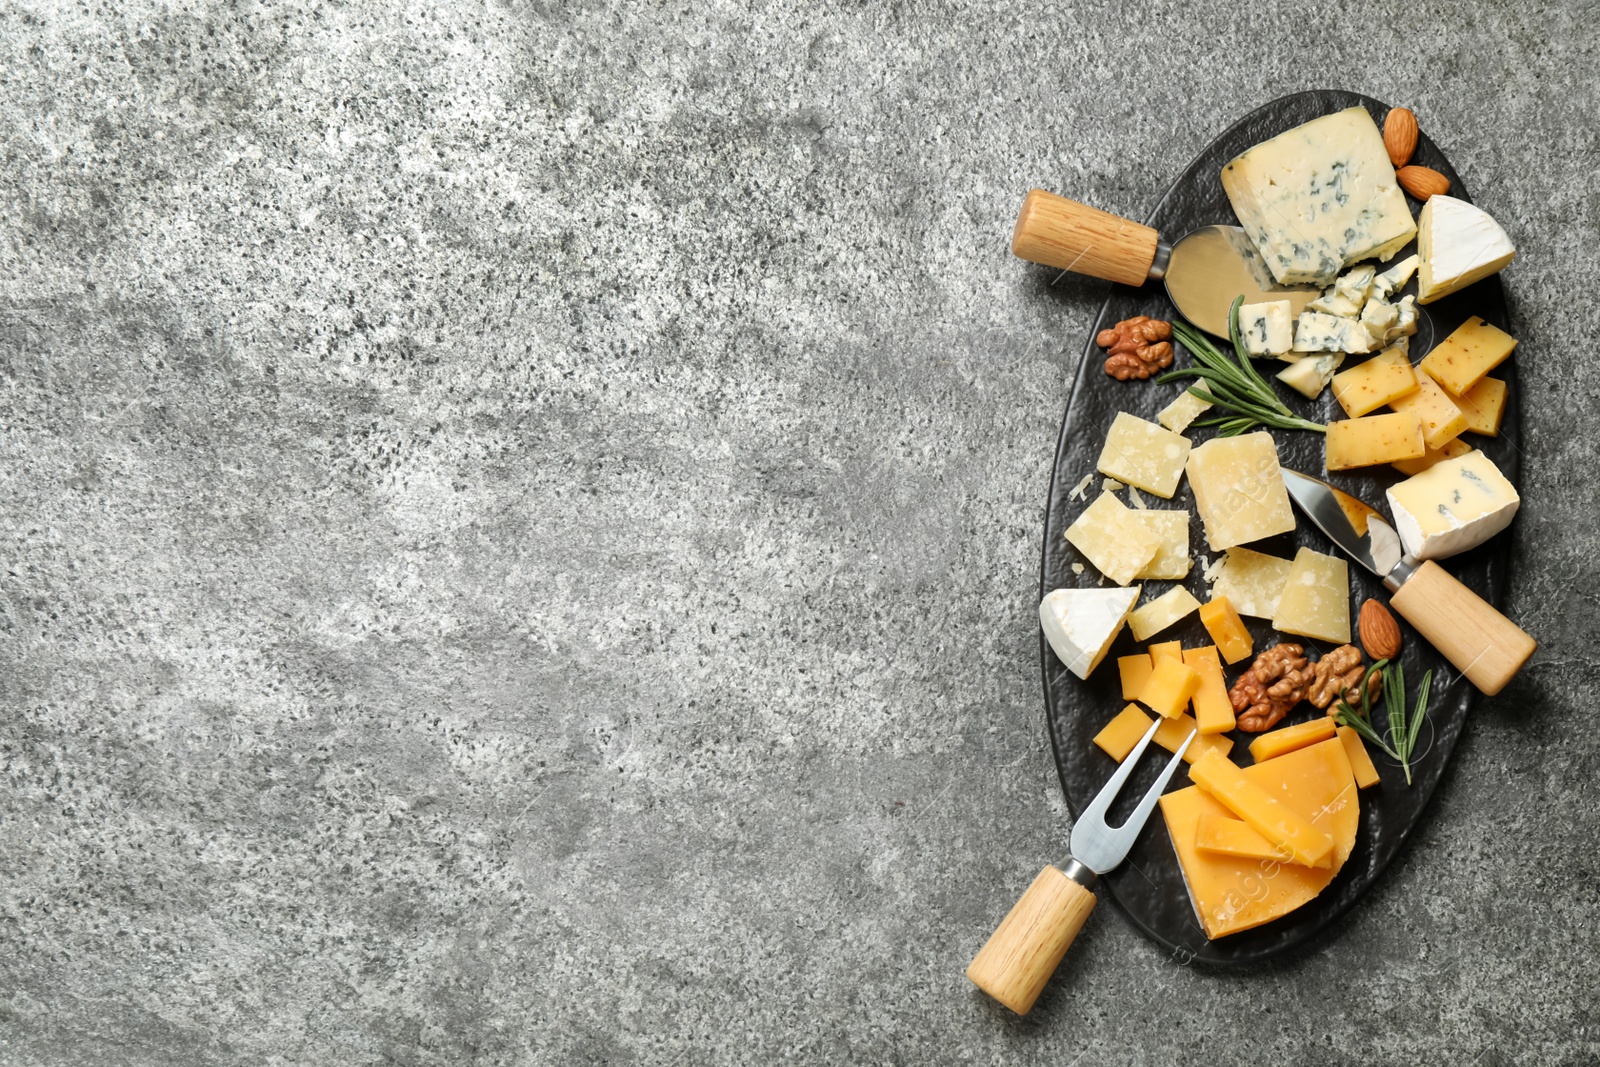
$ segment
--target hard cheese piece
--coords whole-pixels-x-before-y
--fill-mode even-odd
[[[1214,597],[1225,598],[1240,615],[1269,619],[1276,614],[1278,602],[1291,568],[1291,561],[1242,548],[1232,548],[1227,551],[1212,590]]]
[[[1150,678],[1141,690],[1138,700],[1164,718],[1175,718],[1181,714],[1200,684],[1199,674],[1178,658],[1164,656],[1156,661]]]
[[[1099,457],[1097,468],[1101,473],[1168,500],[1174,495],[1192,444],[1185,437],[1125,412],[1119,412],[1115,418]]]
[[[1065,530],[1065,539],[1073,545],[1107,578],[1119,585],[1126,586],[1153,560],[1161,546],[1161,540],[1133,510],[1128,508],[1112,493],[1104,492]]]
[[[1509,357],[1517,343],[1513,337],[1474,315],[1453,332],[1421,361],[1418,368],[1452,394],[1459,396],[1465,393],[1491,370]]]
[[[1100,661],[1120,631],[1139,594],[1140,586],[1124,589],[1057,589],[1046,595],[1041,602],[1039,610],[1042,628],[1052,649],[1069,671],[1084,680]]]
[[[1391,401],[1391,407],[1397,412],[1415,414],[1421,423],[1424,443],[1427,447],[1440,448],[1446,442],[1455,438],[1467,428],[1469,421],[1447,393],[1426,374],[1418,375],[1418,390]]]
[[[1365,362],[1338,373],[1332,379],[1333,395],[1350,418],[1357,418],[1417,390],[1417,378],[1406,354],[1397,348],[1389,347]]]
[[[1364,789],[1378,783],[1379,775],[1359,734],[1351,727],[1341,726],[1336,729],[1337,736],[1344,748],[1358,788]]]
[[[1342,645],[1350,641],[1348,563],[1341,557],[1324,555],[1303,547],[1297,552],[1273,621],[1274,628],[1284,632]]]
[[[1153,670],[1153,663],[1149,653],[1139,653],[1134,655],[1119,657],[1117,661],[1121,686],[1122,697],[1127,700],[1135,700]]]
[[[1292,858],[1286,849],[1275,845],[1241,820],[1207,811],[1201,815],[1196,825],[1195,846],[1200,852],[1224,854],[1242,859],[1269,860],[1288,863]]]
[[[1277,451],[1271,434],[1264,431],[1226,438],[1215,438],[1194,449],[1188,456],[1187,471],[1211,550],[1218,551],[1295,529],[1295,519],[1281,474]]]
[[[1170,658],[1182,661],[1182,648],[1181,641],[1168,641],[1170,642],[1153,643],[1147,647],[1153,666],[1159,663],[1162,658]]]
[[[1325,717],[1269,731],[1260,735],[1248,746],[1255,762],[1259,763],[1334,737],[1336,733],[1336,723],[1332,717]]]
[[[1201,733],[1209,735],[1234,729],[1236,720],[1217,648],[1213,646],[1205,646],[1183,651],[1184,662],[1200,675],[1200,684],[1191,700],[1192,711]]]
[[[1260,859],[1225,856],[1199,852],[1194,845],[1200,816],[1230,817],[1228,810],[1195,786],[1171,792],[1161,798],[1160,804],[1197,916],[1208,938],[1214,939],[1262,925],[1291,912],[1316,897],[1336,875],[1354,848],[1360,809],[1350,765],[1341,746],[1325,742],[1259,765],[1243,768],[1241,774],[1310,819],[1313,826],[1333,840],[1331,863],[1323,869],[1288,864],[1264,865]]]
[[[1156,556],[1135,576],[1140,579],[1176,580],[1186,577],[1191,567],[1189,528],[1189,512],[1183,511],[1134,509],[1133,514],[1161,539]]]
[[[1419,256],[1413,255],[1402,260],[1376,276],[1369,298],[1374,297],[1386,300],[1402,289],[1415,272],[1419,264]]]
[[[1315,826],[1311,818],[1297,810],[1274,792],[1247,778],[1237,766],[1222,756],[1208,753],[1195,760],[1190,769],[1190,779],[1220,804],[1276,845],[1287,849],[1294,862],[1311,867],[1329,866],[1333,851],[1332,837]]]
[[[1485,376],[1460,397],[1450,397],[1467,420],[1466,431],[1492,436],[1498,436],[1506,405],[1507,387],[1505,381]]]
[[[1198,725],[1195,719],[1187,714],[1181,714],[1173,718],[1162,720],[1152,740],[1170,752],[1176,752],[1191,733],[1197,733]],[[1221,757],[1226,757],[1231,750],[1233,741],[1218,734],[1199,733],[1184,754],[1184,762],[1192,764],[1208,751],[1214,751]]]
[[[1377,127],[1364,107],[1355,107],[1315,119],[1253,147],[1224,166],[1220,179],[1237,216],[1279,284],[1330,284],[1345,266],[1370,258],[1388,259],[1417,233],[1404,195],[1399,187]]]
[[[1418,298],[1420,303],[1427,304],[1499,271],[1513,260],[1516,250],[1505,231],[1484,211],[1459,199],[1437,194],[1427,200],[1418,219],[1418,253],[1420,260]]]
[[[1246,627],[1226,596],[1214,596],[1212,600],[1200,608],[1200,616],[1202,623],[1226,661],[1231,664],[1238,662],[1250,656],[1253,650],[1253,641]]]
[[[1464,455],[1472,450],[1471,446],[1458,439],[1444,443],[1441,449],[1428,449],[1422,458],[1395,462],[1390,465],[1404,474],[1414,475],[1429,469],[1442,460]]]
[[[1329,472],[1422,457],[1426,451],[1421,418],[1415,412],[1403,412],[1346,420],[1337,420],[1326,424],[1325,464]]]
[[[1157,421],[1167,429],[1180,434],[1197,418],[1212,407],[1211,403],[1200,398],[1187,389],[1157,414]]]
[[[1330,352],[1363,353],[1371,351],[1373,343],[1371,336],[1357,319],[1336,316],[1308,310],[1301,313],[1296,323],[1293,350],[1299,352]]]
[[[1123,761],[1149,728],[1153,720],[1139,707],[1130,703],[1091,740],[1118,763]]]
[[[1175,586],[1166,593],[1138,608],[1129,617],[1129,626],[1136,640],[1143,641],[1171,625],[1199,608],[1199,603],[1183,586]]]
[[[1238,328],[1248,353],[1253,356],[1279,355],[1289,351],[1293,342],[1293,317],[1289,300],[1240,305],[1238,316]]]
[[[1427,470],[1389,488],[1387,494],[1396,529],[1407,553],[1419,559],[1440,559],[1472,549],[1509,526],[1520,505],[1520,498],[1512,485],[1485,454],[1475,450],[1453,459],[1443,460]]]

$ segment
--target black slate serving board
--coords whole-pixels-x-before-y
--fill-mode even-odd
[[[1362,792],[1360,829],[1354,851],[1337,877],[1318,898],[1288,915],[1252,930],[1208,942],[1191,905],[1159,810],[1124,863],[1104,878],[1102,888],[1143,932],[1182,959],[1217,965],[1257,963],[1300,946],[1334,923],[1373,885],[1419,822],[1465,724],[1477,691],[1403,621],[1405,674],[1413,693],[1425,670],[1435,670],[1430,712],[1413,761],[1414,782],[1408,789],[1400,768],[1375,751],[1382,782]],[[1100,491],[1098,473],[1082,500],[1068,498],[1085,474],[1093,473],[1105,434],[1118,410],[1151,420],[1185,385],[1117,381],[1104,374],[1095,333],[1135,314],[1171,319],[1177,315],[1160,283],[1136,288],[1115,285],[1091,330],[1062,424],[1050,486],[1041,567],[1041,596],[1055,588],[1094,586],[1098,574],[1063,537],[1064,530]],[[1171,241],[1202,225],[1237,222],[1218,178],[1224,164],[1255,144],[1319,116],[1359,104],[1381,125],[1389,107],[1369,96],[1319,89],[1280,98],[1251,113],[1221,134],[1176,180],[1146,221]],[[1075,818],[1115,769],[1112,760],[1091,744],[1091,737],[1124,706],[1114,659],[1140,648],[1126,629],[1087,682],[1069,674],[1040,636],[1048,724],[1063,790]],[[1509,331],[1501,282],[1497,275],[1424,308],[1411,352],[1414,363],[1472,314]],[[1383,490],[1403,477],[1389,467],[1324,475],[1322,435],[1274,430],[1283,466],[1320,476],[1388,513]],[[1501,604],[1507,585],[1511,534],[1505,532],[1475,551],[1443,561],[1446,568],[1492,603]],[[1520,485],[1519,392],[1514,357],[1494,372],[1509,383],[1505,422],[1499,438],[1467,437]],[[1210,556],[1186,478],[1171,502],[1145,495],[1151,507],[1190,510],[1194,566],[1184,584],[1203,602],[1207,597],[1202,558]],[[1300,513],[1298,531],[1250,546],[1289,559],[1300,544],[1331,555],[1338,550]],[[1110,815],[1115,825],[1153,781],[1166,753],[1148,752]],[[1438,148],[1423,135],[1413,160],[1451,178],[1450,195],[1469,200],[1458,175]],[[1328,390],[1313,403],[1274,383],[1292,409],[1322,422],[1344,416]],[[1367,597],[1387,598],[1378,579],[1351,562],[1351,616]],[[1154,639],[1182,639],[1186,648],[1211,643],[1196,615]],[[1280,639],[1265,620],[1247,619],[1258,651]],[[1250,735],[1235,733],[1234,759],[1247,764]],[[1291,714],[1284,726],[1324,714],[1307,703]],[[1146,582],[1142,602],[1169,589],[1172,582]],[[1193,427],[1185,433],[1198,445],[1215,431]],[[1168,790],[1190,784],[1181,770]],[[1259,361],[1262,371],[1281,369],[1275,361]],[[1180,348],[1176,365],[1188,365],[1191,357]],[[1228,668],[1229,683],[1248,663]],[[1415,279],[1397,296],[1415,293]],[[1081,576],[1070,568],[1077,561],[1086,565]],[[1413,245],[1397,255],[1391,264],[1416,250]]]

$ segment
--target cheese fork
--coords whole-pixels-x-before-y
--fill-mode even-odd
[[[1108,826],[1104,817],[1164,719],[1157,719],[1074,823],[1070,838],[1070,852],[1061,866],[1046,866],[1002,921],[965,971],[969,980],[1017,1014],[1028,1013],[1098,901],[1092,890],[1098,877],[1119,865],[1126,857],[1198,731],[1191,731],[1128,819],[1119,827]]]

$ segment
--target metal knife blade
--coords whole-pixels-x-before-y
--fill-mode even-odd
[[[1345,553],[1380,578],[1389,579],[1402,562],[1404,553],[1398,534],[1381,513],[1358,499],[1320,480],[1285,468],[1281,473],[1288,492],[1300,509]]]
[[[1182,237],[1169,250],[1160,246],[1150,276],[1164,279],[1169,297],[1183,316],[1204,331],[1223,338],[1229,337],[1229,312],[1234,299],[1243,294],[1245,304],[1288,299],[1292,319],[1321,293],[1316,287],[1278,285],[1254,245],[1240,226],[1214,225],[1199,228]]]

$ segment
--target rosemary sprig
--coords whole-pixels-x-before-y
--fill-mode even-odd
[[[1230,413],[1198,421],[1197,425],[1218,427],[1220,436],[1234,436],[1262,427],[1326,432],[1325,426],[1297,416],[1288,409],[1254,366],[1244,346],[1238,325],[1238,311],[1244,300],[1242,296],[1233,301],[1229,314],[1229,328],[1235,359],[1230,359],[1201,331],[1182,319],[1173,323],[1173,333],[1194,357],[1194,366],[1170,371],[1156,379],[1159,384],[1183,378],[1198,378],[1202,383],[1188,388],[1190,393]]]
[[[1378,747],[1402,766],[1408,786],[1413,783],[1410,762],[1423,720],[1427,714],[1433,671],[1426,671],[1419,689],[1417,701],[1408,719],[1405,704],[1405,689],[1403,665],[1381,660],[1369,667],[1361,682],[1361,707],[1359,713],[1341,698],[1336,705],[1336,719],[1340,724],[1351,727],[1365,740]],[[1370,681],[1373,674],[1382,672],[1389,731],[1389,742],[1384,740],[1370,722]]]

